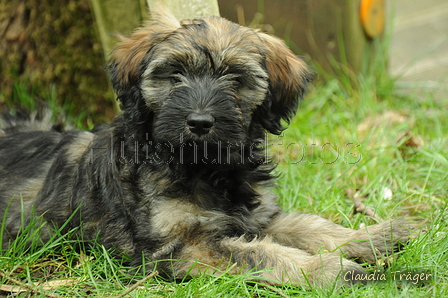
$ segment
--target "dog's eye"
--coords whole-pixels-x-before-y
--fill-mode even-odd
[[[242,76],[238,75],[235,75],[232,79],[233,83],[234,81],[235,86],[240,87],[242,86],[244,82],[243,83],[243,79]]]
[[[181,77],[183,76],[182,72],[178,71],[175,71],[171,73],[169,77],[172,83],[173,84],[180,83],[181,81]]]

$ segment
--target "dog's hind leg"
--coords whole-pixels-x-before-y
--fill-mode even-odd
[[[272,236],[275,241],[284,245],[301,249],[313,254],[323,251],[327,251],[331,252],[336,251],[343,252],[347,258],[353,258],[372,263],[382,255],[387,255],[393,253],[401,243],[406,242],[409,238],[410,234],[410,230],[403,219],[397,219],[388,221],[358,230],[349,229],[313,214],[300,214],[292,213],[279,215],[264,231],[265,234]]]

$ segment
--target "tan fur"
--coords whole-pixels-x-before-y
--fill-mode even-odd
[[[78,138],[74,140],[74,142],[70,145],[68,149],[67,154],[74,162],[78,162],[89,146],[92,141],[94,136],[92,133],[88,132],[83,132]]]
[[[166,35],[177,29],[180,25],[178,21],[171,14],[166,11],[160,10],[159,13],[153,13],[153,20],[149,21],[143,27],[136,29],[129,37],[119,35],[121,42],[116,46],[111,55],[110,61],[118,64],[117,67],[123,75],[119,79],[123,84],[127,84],[132,80],[136,79],[136,75],[139,65],[156,38],[161,39]]]
[[[409,225],[402,219],[391,220],[378,225],[370,226],[360,230],[355,230],[343,227],[318,216],[313,214],[292,214],[284,214],[275,219],[265,232],[272,235],[277,242],[289,246],[296,247],[312,254],[316,254],[322,252],[336,252],[344,255],[349,258],[360,258],[367,262],[374,262],[378,256],[376,254],[386,255],[392,253],[391,245],[394,239],[400,241],[409,237]],[[306,226],[306,229],[299,228]]]
[[[289,93],[295,94],[296,88],[302,88],[308,72],[308,67],[304,61],[300,59],[289,50],[282,41],[275,37],[266,34],[260,33],[261,38],[266,45],[267,51],[267,66],[269,70],[270,80],[273,86],[273,89],[283,91],[283,94],[279,97],[291,100],[291,96]],[[280,103],[285,105],[285,102]]]
[[[7,197],[10,198],[15,205],[19,206],[21,201],[26,205],[30,205],[37,194],[41,189],[46,175],[51,165],[52,164],[48,163],[42,166],[41,177],[32,178],[21,181],[12,189],[7,192]]]
[[[37,193],[41,188],[42,187],[43,179],[39,179],[35,178],[36,179],[30,179],[23,183],[22,187],[20,187],[20,191],[16,198],[20,197],[24,202],[29,201],[35,197]]]
[[[206,210],[189,202],[185,202],[180,200],[169,200],[171,201],[157,202],[155,204],[154,213],[152,214],[151,221],[161,237],[168,237],[171,235],[178,235],[183,233],[191,227],[197,224],[207,224],[212,223],[214,218],[223,216],[222,214],[215,212]]]
[[[275,242],[272,236],[266,236],[261,239],[255,239],[249,242],[243,238],[230,238],[222,241],[218,249],[211,247],[209,243],[198,240],[188,243],[179,258],[183,260],[198,260],[194,262],[179,262],[173,263],[178,276],[184,276],[187,272],[193,276],[203,272],[220,276],[223,272],[234,274],[248,274],[252,280],[258,280],[270,284],[290,284],[299,285],[307,288],[317,286],[331,286],[336,280],[339,285],[343,283],[342,279],[338,279],[342,271],[351,268],[357,270],[353,263],[334,253],[310,254],[294,247],[284,246]]]

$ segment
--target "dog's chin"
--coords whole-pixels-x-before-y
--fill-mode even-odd
[[[207,148],[228,148],[239,147],[247,142],[247,137],[245,132],[222,133],[213,130],[208,133],[202,134],[196,134],[191,132],[187,129],[180,130],[154,129],[152,134],[156,143],[161,144],[169,144],[174,147],[178,148],[195,147],[207,150]]]
[[[199,135],[192,133],[187,133],[183,135],[183,139],[182,143],[190,144],[198,146],[202,148],[209,147],[235,146],[239,146],[246,142],[246,134],[242,133],[238,133],[234,132],[233,134],[222,134],[211,132],[210,133]]]
[[[223,171],[240,166],[243,162],[241,155],[241,148],[229,148],[227,147],[223,148],[219,146],[213,146],[207,145],[206,147],[198,146],[194,143],[184,143],[185,146],[174,150],[175,158],[171,160],[177,164],[197,166],[204,169],[214,168],[219,171]]]
[[[156,134],[155,142],[162,145],[157,146],[158,156],[163,156],[172,163],[176,164],[209,166],[218,166],[224,168],[228,166],[241,163],[241,153],[245,145],[245,135],[239,135],[235,134],[232,139],[225,137],[220,137],[212,132],[207,134],[199,135],[187,132],[175,134],[171,137],[167,134],[161,135]]]

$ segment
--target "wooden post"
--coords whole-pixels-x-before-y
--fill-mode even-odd
[[[118,40],[118,39],[113,36],[117,33],[125,35],[129,35],[134,29],[141,25],[142,21],[148,14],[144,0],[122,0],[118,1],[110,0],[90,0],[91,6],[95,16],[97,31],[101,41],[106,60],[108,58],[111,51],[114,47]]]
[[[168,7],[174,15],[178,20],[200,18],[198,17],[218,16],[220,15],[219,11],[218,0],[147,0],[150,10],[157,3],[161,3]]]
[[[262,1],[256,0],[219,0],[221,16],[236,22],[243,20],[249,20],[245,25],[256,17],[256,13],[260,13],[264,16],[263,23],[269,25],[273,28],[276,35],[284,39],[296,54],[308,55],[325,70],[331,73],[335,71],[335,66],[356,73],[361,71],[364,56],[367,50],[373,47],[373,39],[381,35],[384,25],[384,8],[385,0],[266,0]]]
[[[141,24],[143,20],[149,17],[147,5],[151,8],[156,2],[160,2],[167,6],[179,20],[185,19],[189,19],[197,17],[212,16],[212,15],[219,16],[219,8],[217,0],[147,0],[147,4],[144,0],[122,0],[118,1],[110,0],[90,0],[91,6],[95,16],[97,31],[102,44],[106,59],[118,40],[112,35],[116,33],[128,35]]]
[[[360,71],[362,60],[368,41],[364,33],[360,22],[359,11],[359,1],[349,0],[338,1],[312,0],[308,0],[308,26],[309,33],[307,37],[311,51],[311,55],[327,70],[332,70],[335,66],[331,64],[336,61],[351,68],[355,72]]]

